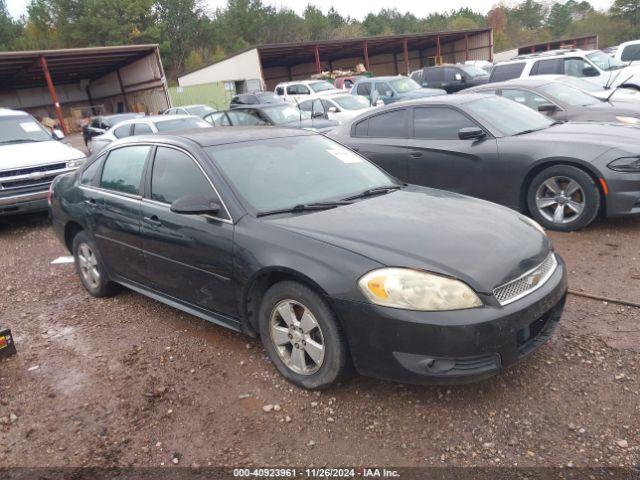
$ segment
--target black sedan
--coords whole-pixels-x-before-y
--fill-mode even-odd
[[[142,117],[145,115],[138,113],[119,113],[121,114],[103,115],[91,117],[89,123],[82,128],[83,138],[85,145],[88,145],[89,141],[94,137],[105,133],[109,130],[116,124],[123,121]]]
[[[640,106],[633,103],[613,102],[595,97],[558,79],[551,79],[534,76],[535,77],[520,78],[508,81],[489,84],[469,89],[464,93],[492,93],[513,100],[532,109],[545,114],[554,120],[559,121],[604,122],[620,123],[632,125],[640,125]]]
[[[558,123],[526,107],[500,97],[475,94],[458,94],[393,105],[362,115],[332,131],[332,137],[364,155],[403,181],[462,193],[499,203],[529,214],[547,228],[564,231],[574,230],[587,226],[600,214],[611,217],[640,214],[640,129],[632,126],[591,123]]]
[[[106,296],[122,285],[199,317],[260,338],[278,371],[293,383],[308,388],[323,388],[337,381],[352,363],[360,372],[378,377],[415,382],[456,382],[487,377],[520,360],[548,340],[561,316],[566,294],[566,267],[537,223],[498,205],[447,192],[402,184],[359,155],[321,135],[292,129],[243,128],[206,130],[121,140],[111,145],[74,174],[62,177],[52,186],[51,207],[54,230],[74,256],[80,280],[91,296]]]
[[[338,122],[327,119],[325,114],[318,115],[312,117],[309,112],[300,110],[297,106],[286,103],[273,103],[261,105],[250,105],[236,106],[228,111],[212,113],[203,118],[214,126],[263,126],[267,125],[291,128],[300,128],[309,129],[321,132],[327,131],[338,125]]]

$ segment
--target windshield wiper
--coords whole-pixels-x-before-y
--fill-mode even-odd
[[[544,129],[544,126],[543,128],[533,129],[529,129],[518,132],[512,135],[515,136],[522,135],[531,133],[539,131]]]
[[[271,215],[286,213],[293,213],[307,211],[321,210],[325,210],[335,208],[342,205],[346,205],[351,204],[351,202],[345,201],[336,201],[334,202],[319,202],[303,204],[299,204],[292,207],[267,211],[258,212],[256,216],[261,217]]]
[[[343,201],[348,201],[375,195],[385,194],[395,190],[401,189],[403,187],[399,185],[392,185],[388,186],[384,186],[371,188],[364,191],[358,194],[344,198]]]

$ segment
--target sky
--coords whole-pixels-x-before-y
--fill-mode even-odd
[[[278,8],[286,6],[301,14],[308,3],[312,3],[326,12],[332,5],[342,15],[362,20],[365,15],[370,12],[377,12],[383,8],[395,8],[402,12],[409,11],[419,17],[424,17],[430,13],[454,10],[463,7],[468,7],[485,14],[494,5],[500,0],[448,0],[444,2],[413,0],[396,0],[390,5],[389,0],[263,0],[264,4],[269,4]],[[10,12],[15,18],[26,13],[26,7],[29,0],[7,0],[7,5]],[[611,5],[612,0],[589,0],[596,9],[606,9]],[[226,5],[226,0],[204,0],[211,10]],[[506,3],[520,3],[514,0]]]

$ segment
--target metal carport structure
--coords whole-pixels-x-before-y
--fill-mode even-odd
[[[46,112],[52,107],[61,126],[66,133],[64,109],[74,107],[92,106],[97,101],[109,102],[125,109],[135,103],[153,102],[154,110],[162,110],[171,106],[164,73],[157,44],[136,45],[11,52],[0,52],[0,106],[25,110],[35,114]]]

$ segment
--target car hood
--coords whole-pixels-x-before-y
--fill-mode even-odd
[[[543,130],[521,136],[541,142],[552,142],[556,141],[584,145],[591,145],[610,148],[619,147],[636,151],[640,151],[640,128],[635,126],[613,123],[589,122],[569,122],[553,126]]]
[[[81,151],[55,140],[48,141],[0,145],[0,170],[17,169],[46,164],[65,162],[76,159],[84,158],[85,154]]]
[[[358,201],[352,204],[318,212],[265,218],[265,220],[280,227],[345,249],[372,259],[386,266],[414,268],[459,278],[481,293],[490,293],[495,287],[515,278],[541,263],[547,256],[551,248],[548,239],[516,212],[488,202],[439,190],[410,186],[402,190]]]
[[[640,117],[640,105],[627,102],[615,102],[602,102],[592,105],[584,107],[576,107],[577,109],[587,111],[602,113],[609,113],[613,116],[618,116],[620,115],[636,117]]]

